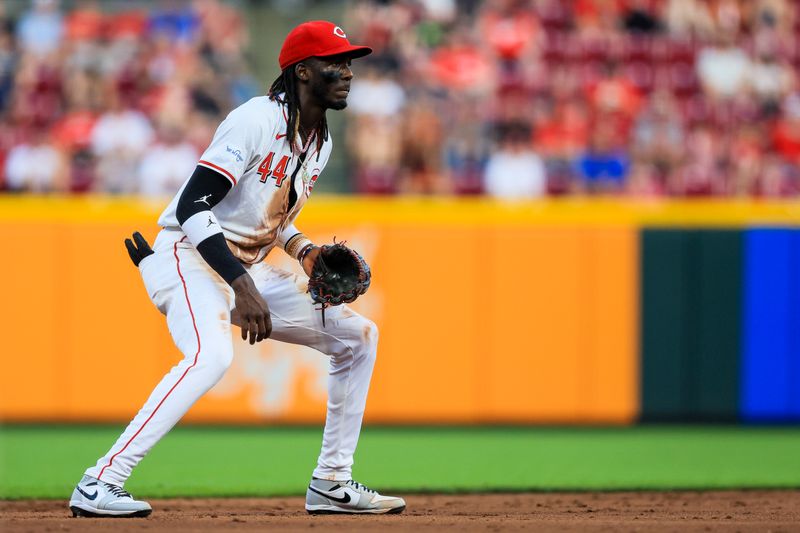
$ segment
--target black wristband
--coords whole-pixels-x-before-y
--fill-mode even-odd
[[[218,233],[207,238],[195,247],[205,261],[229,284],[246,272],[243,266],[234,256],[228,247],[227,243],[222,233]]]

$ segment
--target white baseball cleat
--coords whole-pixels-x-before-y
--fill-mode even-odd
[[[343,481],[330,481],[313,478],[307,490],[305,509],[310,514],[335,514],[340,513],[363,514],[394,514],[401,513],[406,507],[405,501],[401,497],[384,496],[353,480]]]
[[[107,483],[85,474],[73,492],[69,505],[74,517],[145,517],[151,514],[152,508],[147,502],[135,500],[129,493],[118,486]]]

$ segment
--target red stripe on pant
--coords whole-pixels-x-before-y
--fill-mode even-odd
[[[192,307],[189,298],[186,283],[180,268],[180,261],[177,252],[177,247],[178,241],[174,246],[174,254],[176,261],[177,271],[182,283],[187,304],[192,320],[193,327],[197,338],[197,350],[193,362],[185,371],[164,397],[159,403],[151,414],[138,430],[119,451],[112,456],[107,465],[102,468],[97,479],[101,479],[106,468],[110,467],[114,459],[128,447],[131,443],[140,433],[153,417],[164,402],[181,382],[186,375],[197,363],[201,349],[200,337]]]

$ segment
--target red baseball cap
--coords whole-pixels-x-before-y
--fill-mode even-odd
[[[310,57],[327,57],[346,53],[354,58],[366,56],[372,52],[371,47],[354,45],[350,43],[344,31],[333,23],[319,20],[321,21],[311,21],[300,24],[289,33],[284,42],[279,55],[279,63],[281,70],[291,65]]]

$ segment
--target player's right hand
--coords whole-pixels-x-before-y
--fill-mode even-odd
[[[231,285],[235,293],[235,310],[241,330],[243,340],[247,340],[249,335],[249,341],[251,345],[266,339],[271,335],[272,327],[270,313],[268,305],[257,289],[249,274],[243,274],[234,280]]]
[[[154,253],[149,244],[141,234],[138,231],[133,233],[133,241],[130,239],[125,239],[125,245],[128,251],[128,253],[134,265],[138,267],[141,261],[148,256]]]

